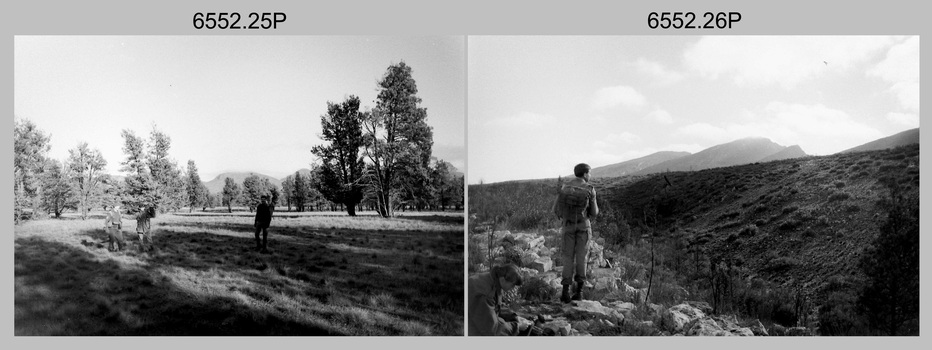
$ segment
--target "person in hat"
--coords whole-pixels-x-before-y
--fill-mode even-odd
[[[267,242],[268,230],[272,217],[272,207],[268,204],[269,199],[269,195],[262,195],[260,204],[257,206],[254,226],[255,228],[256,250],[262,252],[268,252],[267,247]],[[262,234],[261,241],[260,240],[260,230]]]
[[[502,293],[510,290],[522,284],[521,271],[513,264],[495,266],[489,271],[475,274],[468,279],[468,336],[506,336],[517,335],[520,331],[516,316],[512,313],[503,313],[501,309],[502,299]]]

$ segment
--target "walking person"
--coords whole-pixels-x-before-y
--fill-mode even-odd
[[[104,227],[108,234],[109,240],[108,251],[114,251],[114,244],[115,242],[119,251],[124,250],[125,243],[122,231],[122,220],[119,205],[114,205],[110,211],[107,211]]]
[[[583,300],[583,287],[586,281],[586,274],[588,243],[591,237],[591,231],[590,218],[597,216],[599,212],[597,204],[595,188],[589,183],[591,167],[583,162],[574,167],[575,178],[564,184],[560,190],[554,206],[554,213],[562,220],[563,244],[563,264],[561,301],[566,304],[574,300]],[[575,287],[571,298],[569,291],[571,284]]]
[[[268,203],[269,199],[269,195],[262,195],[260,204],[256,207],[255,225],[254,223],[255,228],[256,250],[264,253],[268,253],[267,244],[268,228],[269,228],[273,212],[272,208]],[[260,230],[262,234],[261,241],[260,240]]]
[[[139,241],[141,251],[148,251],[153,248],[151,234],[151,224],[150,220],[155,217],[155,208],[151,206],[146,207],[142,207],[136,215],[136,223],[137,221],[136,231]],[[148,247],[145,245],[148,241]]]

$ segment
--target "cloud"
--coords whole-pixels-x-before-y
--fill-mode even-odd
[[[716,79],[721,76],[730,77],[738,86],[756,86],[777,85],[789,89],[802,82],[832,71],[847,70],[866,61],[892,43],[894,39],[890,37],[872,36],[863,37],[847,36],[713,36],[702,38],[684,52],[684,66],[707,78]]]
[[[640,58],[631,65],[639,72],[643,74],[651,77],[654,84],[662,86],[672,85],[682,80],[684,76],[680,73],[675,71],[669,70],[661,64],[656,62],[650,61],[643,58]]]
[[[920,120],[919,116],[915,114],[891,112],[886,115],[886,119],[894,123],[906,126],[913,127],[920,127]]]
[[[668,125],[674,122],[672,115],[668,112],[662,109],[658,109],[648,113],[647,118],[655,122],[662,124],[666,124]]]
[[[646,103],[646,99],[643,95],[633,88],[629,86],[616,86],[612,87],[605,87],[596,92],[592,102],[592,108],[602,111],[622,105],[629,108],[642,106]]]
[[[893,84],[889,89],[899,100],[902,107],[910,111],[919,111],[920,100],[919,91],[920,65],[920,58],[919,37],[915,36],[889,48],[885,58],[875,66],[867,71],[868,76],[878,77]]]
[[[506,127],[510,128],[519,127],[539,127],[555,123],[556,118],[551,115],[528,112],[525,111],[513,116],[490,120],[485,124],[492,127]]]
[[[624,132],[620,133],[616,133],[610,134],[601,140],[593,141],[593,146],[598,149],[610,149],[616,146],[633,144],[638,142],[642,139],[639,136],[629,132]]]

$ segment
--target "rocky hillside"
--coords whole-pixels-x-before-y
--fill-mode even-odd
[[[920,141],[919,127],[914,129],[909,130],[887,137],[883,138],[840,152],[841,153],[847,153],[868,151],[885,149],[913,144],[918,144]]]
[[[480,271],[489,264],[487,228],[473,223],[489,217],[501,221],[492,237],[492,259],[522,265],[530,278],[516,293],[513,309],[529,321],[541,314],[556,334],[583,335],[734,334],[812,334],[813,328],[791,328],[797,324],[817,328],[820,308],[838,285],[864,277],[857,264],[879,231],[887,212],[882,202],[890,193],[882,181],[893,181],[911,195],[919,196],[919,144],[892,149],[798,158],[703,170],[595,179],[602,213],[593,223],[594,245],[590,247],[590,279],[587,291],[590,302],[565,305],[559,302],[560,236],[548,212],[557,179],[470,186],[470,271]],[[720,300],[712,317],[703,303],[716,304],[714,293],[724,293],[732,305]],[[710,292],[710,280],[725,284],[725,292]],[[658,259],[657,271],[649,274],[651,255]],[[509,233],[501,229],[518,226],[532,228]],[[644,300],[650,282],[654,287],[650,297]],[[760,321],[765,332],[754,331]],[[520,195],[519,204],[507,199]],[[531,222],[546,222],[536,229]],[[615,243],[626,242],[622,249]]]

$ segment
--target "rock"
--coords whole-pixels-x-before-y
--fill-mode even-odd
[[[561,292],[562,284],[562,277],[557,273],[553,271],[548,271],[537,276],[537,277],[547,284]]]
[[[707,314],[711,314],[713,309],[709,303],[704,301],[685,301],[684,303],[688,305],[698,309],[704,313]]]
[[[519,328],[520,329],[524,329],[534,324],[534,322],[530,320],[520,316],[516,316],[518,322]]]
[[[793,327],[786,329],[786,336],[810,336],[812,335],[806,327]]]
[[[613,308],[616,312],[623,315],[627,318],[633,318],[632,314],[637,308],[635,304],[628,302],[616,302],[609,303],[609,307]]]
[[[573,321],[575,322],[571,322],[572,328],[575,330],[582,332],[588,332],[590,327],[590,323],[586,321]]]
[[[543,250],[548,250],[546,249],[540,249],[543,247],[545,248],[544,244],[545,242],[545,237],[541,236],[538,237],[528,242],[528,250],[532,251]]]
[[[755,336],[755,335],[751,329],[746,327],[743,327],[728,331],[733,335],[736,336]]]
[[[774,324],[771,330],[774,336],[785,336],[786,334],[786,328],[783,326],[778,324]]]
[[[525,266],[535,270],[539,273],[544,273],[550,271],[552,268],[552,260],[548,257],[539,257]]]
[[[765,326],[758,320],[754,320],[756,321],[749,327],[755,336],[769,336]]]
[[[705,317],[705,313],[698,309],[686,304],[678,304],[664,311],[661,315],[661,327],[673,333],[680,333],[686,330],[683,328],[692,321]]]
[[[563,310],[567,317],[571,319],[582,320],[619,318],[620,315],[613,309],[603,306],[599,301],[584,300],[580,301],[575,301],[565,306]]]
[[[596,291],[600,291],[609,292],[617,290],[617,279],[613,277],[600,277],[595,279],[590,279],[586,282],[590,282],[592,284],[592,288]]]
[[[540,258],[540,256],[534,253],[524,252],[521,253],[521,255],[520,259],[522,264],[522,266],[530,267],[531,264],[536,260]]]
[[[568,336],[572,328],[570,323],[564,319],[556,319],[552,321],[545,323],[542,327],[546,329],[550,329],[554,331],[556,335],[564,336]]]
[[[687,336],[731,336],[732,334],[722,329],[722,327],[713,319],[709,317],[704,317],[695,319],[684,326],[685,330],[683,334]]]

